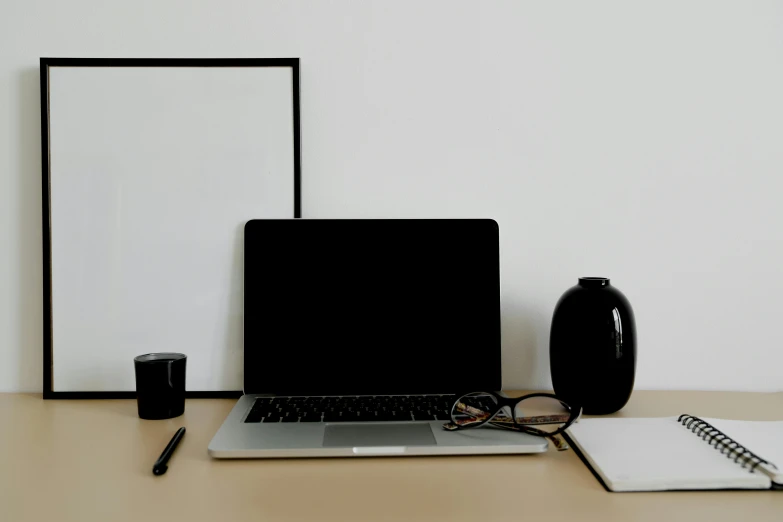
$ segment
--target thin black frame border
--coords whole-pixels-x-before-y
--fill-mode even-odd
[[[301,218],[301,137],[300,106],[300,58],[66,58],[40,57],[42,188],[43,296],[43,399],[132,399],[136,396],[135,392],[117,391],[100,391],[66,392],[53,390],[53,357],[51,283],[51,235],[50,190],[49,123],[49,67],[290,67],[292,71],[292,88],[294,131],[294,218]],[[242,390],[224,391],[186,391],[187,398],[236,398],[242,395]]]

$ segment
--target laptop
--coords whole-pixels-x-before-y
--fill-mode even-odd
[[[244,392],[207,448],[213,458],[331,457],[534,453],[547,451],[547,440],[518,432],[489,428],[447,431],[441,427],[448,421],[453,400],[462,393],[501,389],[499,230],[494,220],[451,219],[249,220],[244,229]]]

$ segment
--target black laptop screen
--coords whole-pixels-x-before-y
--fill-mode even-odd
[[[491,220],[252,220],[245,226],[244,319],[245,393],[271,393],[300,395],[448,393],[499,388],[501,381],[499,252],[497,224]]]

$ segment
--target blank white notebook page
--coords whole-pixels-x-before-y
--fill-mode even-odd
[[[651,491],[689,489],[769,489],[770,479],[761,473],[751,473],[729,459],[679,423],[676,418],[631,418],[611,419],[582,419],[567,431],[584,456],[612,491]]]
[[[777,473],[774,480],[778,483],[783,483],[783,421],[745,421],[718,419],[709,419],[705,418],[704,421],[709,423],[717,429],[761,458],[777,466]]]

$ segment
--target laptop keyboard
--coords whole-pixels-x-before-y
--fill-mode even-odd
[[[339,396],[317,397],[280,397],[258,398],[244,422],[248,423],[269,422],[366,422],[419,421],[450,420],[449,411],[454,399],[453,395],[413,395],[409,396]]]

